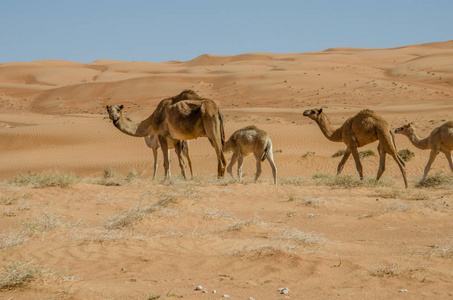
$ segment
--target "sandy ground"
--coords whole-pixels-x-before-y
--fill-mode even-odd
[[[146,63],[101,60],[88,64],[52,60],[0,64],[0,201],[1,283],[11,275],[11,266],[26,266],[38,274],[22,286],[0,289],[0,297],[7,299],[155,299],[159,298],[221,299],[223,294],[238,299],[445,299],[453,298],[453,199],[451,185],[443,188],[416,188],[428,159],[429,151],[416,149],[405,136],[396,135],[397,149],[410,149],[416,156],[406,163],[410,188],[406,191],[397,164],[388,156],[382,185],[374,183],[352,188],[330,186],[326,179],[334,180],[339,159],[331,156],[346,145],[327,140],[313,121],[301,115],[305,109],[322,107],[336,128],[363,108],[373,109],[387,120],[393,129],[413,121],[422,138],[451,117],[453,112],[453,41],[388,49],[363,49],[339,48],[313,53],[282,54],[256,53],[233,56],[203,55],[187,62]],[[178,94],[186,88],[217,102],[226,117],[225,129],[227,137],[239,128],[253,124],[269,132],[274,144],[274,157],[278,169],[279,185],[273,187],[271,169],[265,161],[259,183],[253,183],[255,164],[253,157],[245,157],[243,184],[228,177],[216,180],[216,162],[214,150],[205,138],[189,141],[195,179],[184,181],[178,175],[170,182],[163,182],[162,156],[159,152],[158,180],[152,181],[152,153],[143,139],[127,136],[116,129],[107,117],[105,105],[123,104],[125,113],[133,120],[142,120],[150,114],[161,99]],[[71,186],[38,188],[30,184],[20,185],[9,180],[29,178],[33,174],[73,173],[79,179]],[[367,181],[377,174],[379,158],[374,156],[362,160]],[[439,155],[432,167],[431,174],[450,172],[446,157]],[[352,157],[346,164],[341,178],[354,181],[358,177]],[[172,152],[172,174],[180,174],[176,159]],[[376,151],[376,142],[360,149]],[[105,179],[106,169],[114,171],[116,176]],[[278,288],[290,288],[289,294],[280,294]],[[207,293],[194,290],[200,284]]]

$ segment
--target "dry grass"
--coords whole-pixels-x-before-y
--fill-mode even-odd
[[[81,181],[80,179],[72,173],[67,174],[59,172],[54,172],[46,172],[39,174],[29,172],[28,177],[21,174],[8,181],[7,183],[21,186],[26,185],[30,185],[36,188],[56,187],[60,187],[65,188],[73,185]]]
[[[433,249],[431,256],[434,257],[440,257],[449,259],[453,258],[453,235],[452,237],[446,240],[442,241],[435,245],[431,246]]]
[[[428,200],[429,196],[423,192],[422,191],[414,190],[404,190],[393,188],[379,188],[374,191],[373,197],[374,196],[382,198],[395,199],[397,198],[407,200]]]
[[[3,267],[3,269],[0,273],[0,290],[9,290],[22,287],[34,279],[40,276],[40,270],[36,268],[35,264],[28,262],[21,262],[17,263],[11,263]]]
[[[398,154],[403,160],[403,161],[407,162],[411,160],[415,155],[414,152],[413,152],[408,149],[403,149],[399,151],[398,150]]]
[[[282,185],[289,185],[300,186],[306,183],[308,181],[304,178],[300,177],[280,177],[279,180],[279,184]]]
[[[336,188],[346,188],[369,187],[383,187],[390,186],[394,184],[394,182],[386,177],[381,178],[379,181],[376,181],[375,178],[365,176],[362,181],[358,176],[354,175],[339,175],[335,176],[322,174],[314,174],[312,177],[317,185],[328,186]]]
[[[445,174],[441,172],[439,172],[433,175],[429,175],[424,182],[420,182],[414,187],[421,188],[445,188],[452,189],[453,187],[453,175],[451,174]]]
[[[297,229],[293,228],[285,230],[277,236],[277,239],[284,241],[288,241],[296,243],[296,244],[302,246],[307,247],[319,246],[324,244],[326,240],[322,237],[319,236],[312,233],[308,233],[302,232]]]
[[[302,196],[290,194],[289,196],[288,194],[288,202],[293,202],[299,205],[300,205],[311,207],[319,207],[319,206],[324,200],[307,196]]]
[[[369,150],[365,150],[363,151],[359,151],[359,157],[363,159],[371,156],[376,156],[374,152],[375,151]],[[334,158],[339,157],[341,157],[344,155],[345,151],[346,150],[339,150],[331,156]]]

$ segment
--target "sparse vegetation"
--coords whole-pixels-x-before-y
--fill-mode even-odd
[[[5,290],[9,290],[22,287],[40,275],[40,272],[33,263],[29,262],[20,262],[16,263],[9,263],[8,265],[4,266],[2,272],[0,272],[0,291]]]
[[[22,185],[31,185],[36,188],[55,187],[61,187],[65,188],[77,183],[81,180],[72,173],[67,174],[59,172],[47,172],[39,174],[29,172],[28,177],[21,174],[8,181],[9,184]]]
[[[373,178],[365,176],[362,181],[358,176],[350,175],[340,175],[334,176],[323,174],[314,174],[312,177],[317,185],[322,185],[339,188],[344,188],[367,187],[381,187],[390,186],[394,184],[394,182],[387,178],[381,178],[378,182]]]
[[[413,152],[408,149],[403,149],[399,151],[398,150],[398,155],[406,162],[411,160],[415,155],[414,152]]]
[[[344,154],[345,152],[346,151],[341,149],[339,150],[331,156],[334,158],[339,157],[342,157]]]
[[[426,178],[424,182],[418,182],[415,187],[420,188],[449,188],[453,188],[453,175],[451,174],[445,174],[441,172],[439,172],[433,175],[430,175]]]
[[[371,156],[375,156],[375,155],[374,151],[370,150],[366,150],[362,151],[359,151],[359,157],[362,158],[366,158]],[[341,157],[345,154],[345,150],[341,150],[341,149],[332,155],[332,158]]]
[[[374,152],[375,151],[369,150],[363,150],[365,151],[360,151],[359,153],[359,157],[362,158],[372,157],[376,156]]]
[[[310,157],[315,155],[315,152],[308,151],[309,152],[307,152],[301,156],[303,157],[301,158],[305,158]]]

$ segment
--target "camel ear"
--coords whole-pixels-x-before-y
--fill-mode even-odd
[[[124,106],[122,104],[121,106],[120,104],[119,109],[122,110]]]
[[[320,114],[324,111],[323,110],[321,107],[318,111],[318,114]]]

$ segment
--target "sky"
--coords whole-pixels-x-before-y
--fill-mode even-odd
[[[188,61],[202,54],[225,55],[234,55],[253,52],[292,53],[319,51],[334,47],[388,48],[425,43],[453,40],[453,0],[352,0],[348,1],[334,0],[282,0],[276,1],[256,0],[131,0],[127,1],[111,0],[23,0],[0,0],[0,63],[52,59],[89,63],[99,59],[157,62],[170,61]]]

